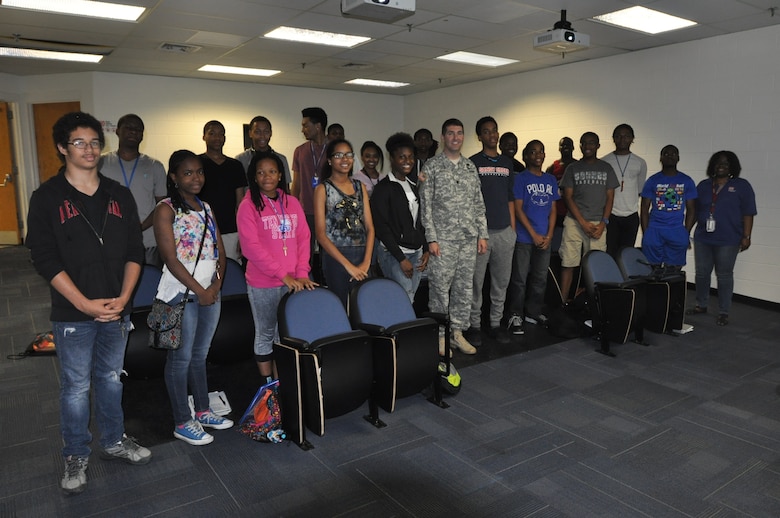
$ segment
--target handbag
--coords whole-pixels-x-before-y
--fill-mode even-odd
[[[184,298],[179,302],[175,304],[169,304],[159,299],[155,298],[152,305],[152,308],[147,318],[147,325],[151,331],[149,334],[149,346],[156,349],[173,350],[179,349],[181,345],[182,327],[184,312],[188,297],[187,291]]]
[[[148,344],[151,348],[166,350],[178,350],[181,345],[184,312],[189,296],[189,289],[187,289],[179,303],[171,304],[156,298],[153,301],[151,310],[147,318],[147,325],[150,330]],[[205,216],[204,229],[195,263],[194,272],[199,260],[204,245],[208,224],[208,212],[204,210]]]

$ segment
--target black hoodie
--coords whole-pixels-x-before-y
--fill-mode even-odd
[[[39,274],[49,282],[62,271],[66,272],[83,295],[89,299],[118,297],[121,293],[126,262],[144,263],[144,248],[136,204],[129,190],[118,183],[99,174],[100,185],[90,198],[79,192],[66,180],[63,168],[58,174],[41,185],[32,195],[29,206],[26,245],[31,251],[33,264]],[[67,322],[92,320],[92,317],[81,312],[56,290],[51,288],[52,309],[50,317],[52,321]],[[85,215],[94,211],[91,224]],[[129,313],[132,307],[128,304],[123,314]],[[89,200],[86,208],[84,200]]]

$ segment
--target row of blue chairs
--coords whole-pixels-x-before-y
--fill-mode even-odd
[[[280,381],[279,393],[284,426],[288,438],[305,450],[313,447],[306,439],[306,428],[321,437],[325,432],[325,420],[352,412],[368,402],[369,413],[363,417],[376,427],[386,426],[379,418],[379,407],[387,412],[394,412],[397,399],[417,394],[432,385],[433,395],[428,400],[445,409],[439,382],[439,325],[447,323],[443,315],[418,318],[403,288],[391,279],[375,278],[358,283],[349,295],[347,312],[337,296],[324,287],[285,295],[278,308],[278,316],[280,340],[273,348]]]
[[[253,358],[253,348],[254,332],[253,319],[248,300],[246,280],[241,266],[234,260],[228,259],[221,293],[222,307],[220,321],[216,330],[208,358],[212,363],[230,363]],[[133,309],[131,315],[134,330],[130,333],[124,367],[129,377],[139,379],[157,378],[162,376],[166,359],[166,352],[148,348],[148,328],[146,322],[162,273],[161,268],[151,265],[144,265],[133,299]]]
[[[599,352],[613,357],[609,342],[625,343],[633,332],[635,342],[645,345],[644,330],[670,334],[683,328],[686,287],[685,272],[679,269],[650,264],[639,248],[625,248],[620,251],[617,263],[608,253],[601,251],[590,251],[584,257],[582,263],[582,274],[585,286],[593,306],[593,324],[600,340]]]

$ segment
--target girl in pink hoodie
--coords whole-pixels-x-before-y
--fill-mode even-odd
[[[302,208],[298,200],[287,192],[286,184],[282,181],[284,167],[279,157],[272,152],[254,154],[247,171],[249,189],[239,206],[237,214],[238,233],[242,251],[248,262],[246,272],[249,299],[254,318],[255,328],[254,352],[260,373],[266,382],[275,378],[273,364],[273,343],[279,339],[277,325],[277,307],[284,293],[313,288],[318,285],[309,279],[310,233]]]

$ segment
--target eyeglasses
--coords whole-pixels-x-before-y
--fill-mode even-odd
[[[355,155],[353,152],[346,152],[348,153],[340,152],[336,152],[331,155],[332,158],[341,159],[341,158],[354,159]]]
[[[88,142],[81,139],[77,139],[77,140],[66,142],[78,149],[86,149],[88,145],[93,149],[100,149],[103,143],[99,140],[93,140]]]

